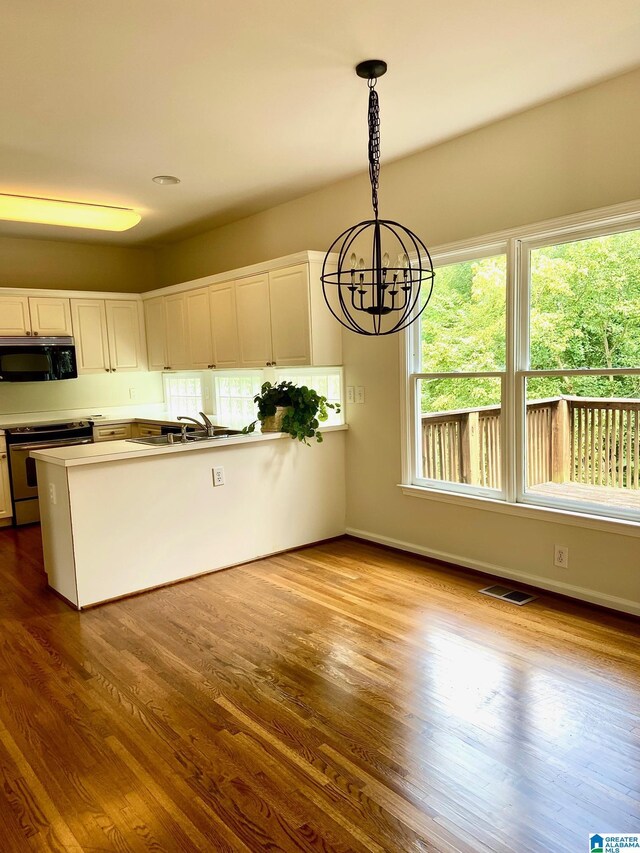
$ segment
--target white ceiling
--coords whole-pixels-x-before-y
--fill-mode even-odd
[[[378,84],[381,101],[383,163],[640,64],[640,3],[636,0],[390,0],[61,0],[0,0],[0,192],[50,197],[130,207],[142,212],[143,223],[120,235],[45,226],[0,223],[0,234],[134,244],[171,238],[235,219],[366,169],[366,84],[351,70],[358,61],[376,56],[388,60],[389,72]],[[179,186],[158,186],[150,180],[156,174],[174,174],[183,180]]]

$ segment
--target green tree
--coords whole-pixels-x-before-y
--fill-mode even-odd
[[[589,367],[640,367],[640,230],[539,248],[531,254],[530,348],[532,369],[557,369]],[[437,270],[433,297],[423,316],[421,334],[423,372],[502,370],[505,362],[505,256],[498,256],[441,267]],[[554,397],[561,394],[600,397],[620,396],[640,397],[640,377],[591,376],[587,377],[541,377],[528,381],[528,398]],[[499,384],[494,380],[441,379],[422,383],[422,411],[444,411],[499,403]]]

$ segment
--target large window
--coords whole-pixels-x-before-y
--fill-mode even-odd
[[[511,501],[640,520],[640,223],[627,219],[623,222],[598,223],[572,231],[567,227],[543,234],[512,235],[486,246],[435,254],[436,276],[433,298],[420,320],[407,331],[409,442],[405,482],[428,488]]]

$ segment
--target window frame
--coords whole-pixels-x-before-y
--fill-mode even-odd
[[[508,512],[525,515],[534,513],[560,520],[562,516],[579,518],[589,527],[596,518],[607,528],[623,525],[640,530],[640,511],[548,496],[543,500],[526,490],[526,382],[528,377],[578,375],[640,375],[640,367],[530,370],[529,357],[530,254],[536,248],[640,229],[640,200],[496,233],[487,236],[437,247],[432,252],[434,267],[478,259],[496,254],[506,253],[506,363],[504,372],[471,372],[420,373],[419,321],[400,333],[400,357],[402,464],[402,478],[400,486],[404,493],[467,504],[493,508],[508,507]],[[418,424],[418,380],[423,379],[453,377],[487,377],[502,376],[501,446],[502,488],[500,492],[470,485],[418,478],[418,455],[421,451]]]

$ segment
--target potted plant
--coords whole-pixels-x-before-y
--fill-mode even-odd
[[[266,381],[261,387],[261,392],[253,398],[258,408],[258,418],[262,432],[283,432],[300,441],[309,444],[307,439],[315,437],[318,442],[322,442],[323,438],[318,428],[319,422],[327,420],[329,408],[340,412],[340,404],[328,402],[326,397],[305,386],[297,386],[290,382],[284,381],[274,385]],[[254,432],[257,420],[242,429],[244,433]]]

